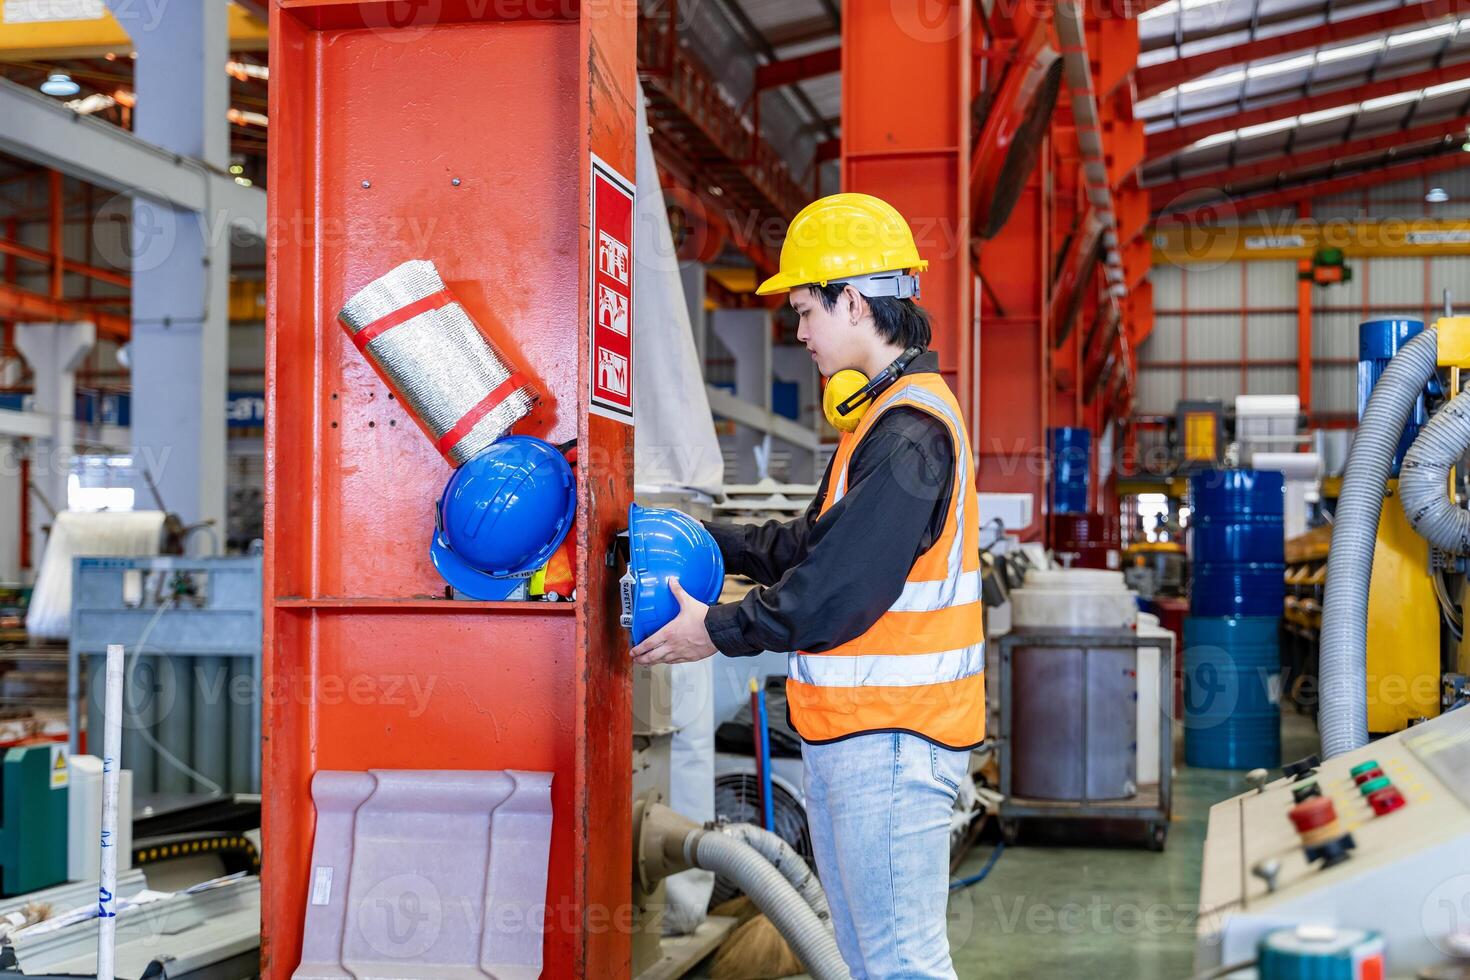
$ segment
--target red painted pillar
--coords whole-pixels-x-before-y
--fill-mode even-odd
[[[1312,292],[1313,284],[1310,278],[1299,278],[1297,284],[1297,382],[1301,413],[1310,414],[1311,408],[1313,331],[1312,314]],[[1304,221],[1311,218],[1311,201],[1302,201],[1297,204],[1298,218]]]
[[[888,0],[853,0],[843,8],[842,177],[843,191],[870,193],[891,203],[909,220],[921,253],[931,264],[922,279],[922,303],[934,317],[933,347],[939,354],[941,370],[967,413],[972,440],[977,433],[974,375],[973,271],[969,243],[970,216],[968,193],[970,126],[971,4],[954,0],[922,4],[893,3]]]
[[[1041,151],[1039,165],[1029,179],[1004,229],[981,247],[979,259],[983,301],[979,339],[979,384],[981,429],[976,454],[978,487],[983,491],[1032,493],[1035,519],[1023,536],[1028,540],[1041,539],[1045,525],[1045,440],[1050,400],[1047,391],[1051,375],[1050,327],[1046,298],[1050,295],[1051,239],[1044,200],[1052,169],[1049,138]]]
[[[631,677],[626,634],[617,624],[616,571],[603,562],[631,500],[632,427],[590,412],[589,217],[592,158],[633,180],[636,79],[634,5],[487,4],[456,0],[418,5],[332,0],[272,0],[271,29],[267,483],[263,687],[263,973],[285,979],[299,963],[314,821],[310,778],[322,769],[406,768],[551,771],[553,810],[543,975],[549,977],[627,977],[630,971],[631,861]],[[413,257],[433,259],[455,296],[547,398],[540,412],[517,428],[555,443],[578,439],[577,601],[565,603],[449,601],[428,556],[436,499],[451,471],[335,323],[344,298],[391,268]]]

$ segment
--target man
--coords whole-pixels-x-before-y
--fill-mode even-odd
[[[880,386],[853,431],[844,432],[811,508],[797,521],[743,527],[709,525],[729,570],[761,583],[740,602],[705,607],[670,581],[682,611],[674,621],[632,651],[638,663],[695,661],[719,651],[734,656],[789,649],[788,712],[803,744],[807,814],[819,873],[831,906],[837,942],[854,978],[954,978],[946,934],[950,814],[959,784],[968,777],[968,754],[984,737],[983,653],[977,503],[969,440],[957,402],[938,372],[927,314],[912,301],[924,268],[906,221],[890,206],[864,194],[839,194],[815,201],[794,218],[781,254],[781,270],[756,292],[786,292],[800,320],[798,333],[824,377],[855,368]]]

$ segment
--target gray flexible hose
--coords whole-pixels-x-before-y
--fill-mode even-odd
[[[1470,555],[1470,512],[1456,506],[1448,494],[1450,470],[1463,458],[1470,445],[1470,392],[1461,392],[1435,414],[1421,431],[1405,455],[1401,469],[1399,488],[1400,503],[1412,528],[1435,547],[1455,555]]]
[[[1333,527],[1320,636],[1320,697],[1318,721],[1324,758],[1331,758],[1367,744],[1367,716],[1366,649],[1368,596],[1377,532],[1385,488],[1394,455],[1415,402],[1437,367],[1437,331],[1429,327],[1410,340],[1391,360],[1374,387],[1353,440],[1344,475]]]
[[[830,928],[831,912],[819,879],[796,850],[779,835],[749,823],[723,824],[718,828],[721,832],[752,847],[781,872],[822,922]]]
[[[850,974],[841,956],[832,933],[779,871],[750,845],[719,832],[699,830],[689,834],[684,843],[686,857],[699,867],[716,872],[735,882],[774,925],[815,980],[850,980]]]

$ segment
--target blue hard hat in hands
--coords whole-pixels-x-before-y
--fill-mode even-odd
[[[700,602],[711,604],[717,600],[723,588],[724,570],[723,558],[712,536],[698,521],[678,511],[640,507],[634,503],[629,510],[629,569],[621,582],[622,624],[632,630],[632,644],[637,645],[677,617],[680,607],[668,584],[669,578],[677,578],[685,591]]]
[[[576,507],[576,489],[572,467],[555,447],[538,438],[517,435],[503,437],[454,471],[444,489],[436,511],[436,530],[430,546],[431,559],[444,579],[457,590],[476,599],[505,599],[518,583],[506,578],[525,574],[546,563],[573,527]]]

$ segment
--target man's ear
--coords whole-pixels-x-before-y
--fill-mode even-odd
[[[855,325],[867,314],[865,298],[851,284],[845,284],[844,289],[844,294],[848,301],[851,312],[850,317],[850,323]]]

